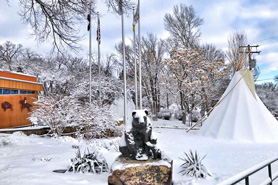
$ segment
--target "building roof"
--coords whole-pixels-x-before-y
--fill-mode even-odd
[[[34,76],[29,75],[21,73],[8,71],[1,71],[0,69],[0,77],[2,77],[14,79],[28,81],[33,82],[37,82],[37,78]]]
[[[37,78],[33,76],[27,75],[21,73],[17,73],[5,71],[0,71],[0,88],[15,89],[23,90],[38,91],[42,91],[43,89],[42,85],[41,83],[37,83]]]

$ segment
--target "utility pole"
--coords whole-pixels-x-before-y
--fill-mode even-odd
[[[240,48],[247,48],[247,51],[244,52],[248,54],[249,62],[249,68],[250,70],[256,66],[256,61],[255,59],[251,59],[251,54],[256,53],[260,54],[261,51],[258,51],[257,49],[259,46],[260,45],[252,46],[249,45],[245,46],[240,46]],[[252,51],[253,47],[254,49],[255,47],[256,51]]]

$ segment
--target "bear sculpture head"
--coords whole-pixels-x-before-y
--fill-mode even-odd
[[[148,115],[148,111],[146,110],[134,110],[132,113],[132,128],[135,129],[142,130],[146,130],[148,126],[149,128],[151,125],[149,118],[147,117]]]

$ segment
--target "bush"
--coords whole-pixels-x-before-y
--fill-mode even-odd
[[[36,103],[36,109],[34,109],[29,119],[32,121],[41,122],[50,127],[51,133],[55,136],[61,136],[66,127],[75,127],[77,136],[82,139],[88,139],[106,137],[107,131],[119,133],[118,132],[117,124],[108,106],[98,106],[96,102],[92,102],[92,104],[87,103],[83,103],[83,104],[73,97],[69,96],[49,96],[45,97],[41,97]]]
[[[81,155],[79,147],[75,158],[71,159],[71,164],[68,170],[70,172],[76,172],[89,173],[100,174],[104,172],[108,172],[108,165],[105,159],[96,151],[90,152],[88,148],[87,149],[87,153],[84,152],[83,158]]]
[[[176,111],[174,116],[175,118],[176,119],[182,121],[183,117],[183,113],[182,110],[177,110],[179,111]]]
[[[163,109],[159,111],[161,112],[158,113],[158,117],[159,119],[170,120],[171,117],[173,113],[173,110],[167,109]]]
[[[178,173],[182,173],[182,175],[186,175],[193,176],[196,178],[206,178],[207,176],[211,176],[211,174],[205,167],[202,163],[201,163],[203,159],[204,159],[206,155],[200,159],[200,158],[197,152],[195,150],[195,154],[190,150],[189,154],[185,153],[185,158],[179,158],[185,162],[180,166],[183,169]]]
[[[2,147],[10,145],[11,143],[10,139],[8,137],[2,136],[4,137],[0,137],[0,147],[1,147],[4,146]]]

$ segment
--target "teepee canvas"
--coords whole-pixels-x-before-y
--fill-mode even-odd
[[[237,141],[243,142],[248,141],[261,143],[266,142],[278,142],[278,122],[265,106],[257,95],[255,91],[254,81],[252,71],[245,69],[246,70],[237,71],[234,75],[228,87],[223,95],[220,100],[221,102],[216,106],[207,119],[204,123],[200,130],[200,134],[207,137],[212,137],[217,139],[221,139]]]

